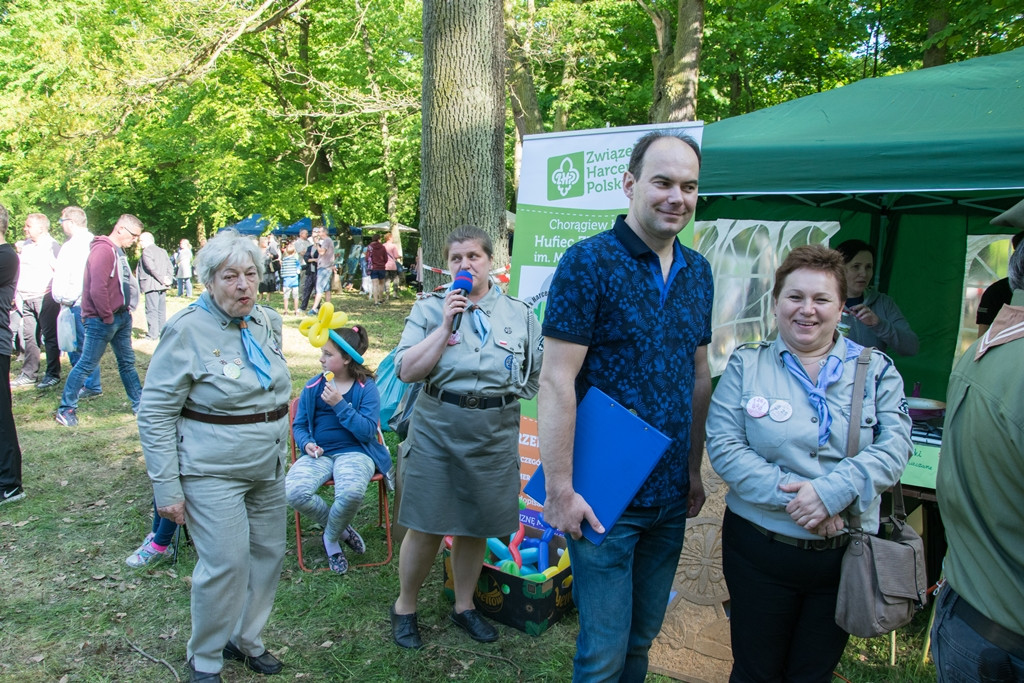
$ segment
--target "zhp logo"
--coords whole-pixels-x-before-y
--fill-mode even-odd
[[[584,154],[580,152],[563,156],[548,158],[548,187],[547,196],[549,201],[566,198],[583,196],[584,192],[583,176]]]

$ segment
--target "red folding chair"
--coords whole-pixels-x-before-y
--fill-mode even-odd
[[[380,566],[390,563],[393,556],[393,544],[387,488],[384,476],[378,472],[371,478],[371,482],[378,482],[378,526],[385,529],[387,548],[386,558],[380,562],[358,564],[350,565],[354,568]],[[298,564],[301,570],[308,572],[323,571],[329,571],[329,568],[309,569],[304,562],[300,515],[296,509],[294,514]],[[290,405],[289,440],[292,464],[297,460],[297,454],[295,440],[291,429],[296,414],[299,398],[294,398]],[[334,486],[333,480],[328,480],[323,486]],[[377,439],[381,439],[379,431]]]

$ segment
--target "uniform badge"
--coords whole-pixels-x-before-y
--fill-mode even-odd
[[[223,371],[224,375],[231,379],[239,379],[241,372],[239,366],[232,364],[225,364],[223,367]]]
[[[769,409],[769,403],[768,399],[762,396],[753,396],[748,401],[746,405],[746,411],[752,418],[760,418],[766,415]]]
[[[772,404],[768,414],[774,422],[785,422],[793,415],[793,409],[790,403],[783,400],[779,400]]]

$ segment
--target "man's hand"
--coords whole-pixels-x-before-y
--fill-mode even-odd
[[[185,524],[185,504],[183,502],[164,507],[159,507],[157,510],[158,515],[163,518],[173,521],[180,526],[181,525]]]
[[[687,518],[693,518],[697,516],[705,503],[706,497],[702,481],[699,478],[695,479],[690,479],[690,488],[687,501]]]
[[[811,532],[816,532],[817,527],[830,518],[828,512],[810,481],[788,484],[781,484],[779,488],[783,491],[798,494],[786,505],[786,510],[790,515],[794,522]]]
[[[546,523],[578,540],[582,537],[581,524],[585,519],[597,533],[604,533],[605,529],[599,521],[590,505],[576,491],[572,491],[567,494],[556,496],[549,495],[544,505],[544,519]]]

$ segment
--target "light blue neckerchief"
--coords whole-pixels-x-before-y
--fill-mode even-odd
[[[816,411],[818,415],[819,446],[824,446],[829,437],[832,420],[825,397],[826,392],[828,387],[842,376],[845,362],[837,356],[829,355],[818,376],[817,384],[812,383],[809,377],[802,367],[799,361],[792,352],[787,350],[782,353],[783,361],[790,372],[800,383],[807,392],[809,401]],[[847,338],[846,343],[846,360],[858,357],[863,347]]]
[[[471,304],[468,311],[469,317],[473,326],[474,330],[482,342],[486,342],[491,332],[491,326],[489,321],[489,317],[477,304]]]
[[[261,387],[266,390],[270,387],[271,380],[270,369],[270,362],[260,346],[256,341],[248,327],[247,322],[252,319],[250,315],[243,318],[232,318],[232,322],[237,324],[241,332],[242,345],[248,360],[254,369]],[[193,305],[198,306],[213,314],[207,299],[208,294],[204,293]]]

